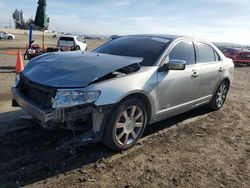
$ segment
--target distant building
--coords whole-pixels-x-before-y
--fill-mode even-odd
[[[28,29],[29,25],[31,24],[33,25],[33,29],[36,30],[40,30],[42,29],[38,26],[34,26],[34,20],[31,18],[28,19],[28,21],[25,21],[23,10],[21,10],[15,9],[15,10],[12,15],[13,15],[13,17],[15,24],[15,28],[18,29]],[[45,29],[47,30],[49,25],[49,18],[47,15],[47,21],[48,25]]]

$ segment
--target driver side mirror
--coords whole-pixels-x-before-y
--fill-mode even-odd
[[[184,70],[186,65],[186,61],[182,60],[177,60],[173,59],[171,60],[167,63],[163,64],[163,66],[158,70],[162,71],[175,70]]]

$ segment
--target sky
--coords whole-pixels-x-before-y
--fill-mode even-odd
[[[58,30],[66,32],[74,32],[86,34],[99,34],[103,35],[120,34],[152,34],[156,33],[161,34],[171,34],[193,36],[206,39],[213,42],[230,42],[242,44],[250,44],[250,0],[159,0],[47,0],[47,13],[50,18],[50,29],[54,30]],[[24,11],[26,19],[35,15],[38,0],[0,0],[0,26],[7,25],[11,19],[11,14],[15,8],[21,9]]]

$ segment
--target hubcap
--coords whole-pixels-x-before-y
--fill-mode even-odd
[[[137,139],[141,132],[143,127],[144,121],[144,116],[142,110],[139,106],[132,106],[130,107],[129,107],[125,110],[123,112],[118,119],[116,123],[115,132],[115,136],[118,143],[122,145],[127,145],[132,143]]]
[[[217,93],[216,100],[216,104],[219,109],[223,104],[226,98],[227,91],[227,87],[224,83],[222,84],[221,85]]]

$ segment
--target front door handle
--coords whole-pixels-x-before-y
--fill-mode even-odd
[[[218,71],[221,72],[224,70],[221,66]]]
[[[192,72],[192,77],[196,78],[197,76],[198,78],[199,74],[196,70],[192,70],[193,74]]]

